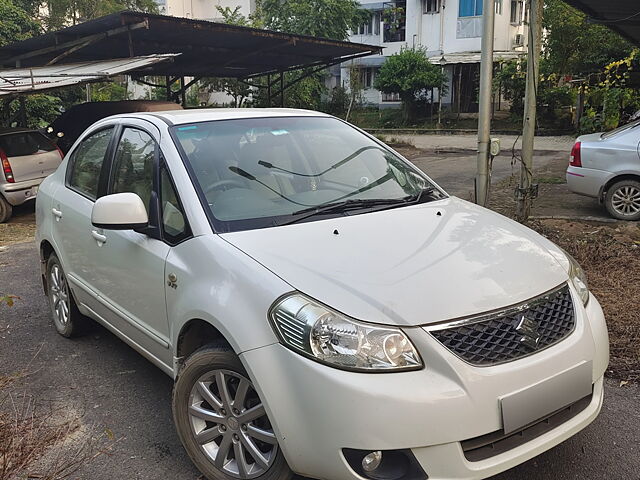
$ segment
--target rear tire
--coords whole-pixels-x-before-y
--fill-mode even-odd
[[[0,223],[3,223],[9,220],[9,219],[12,215],[12,207],[0,194]]]
[[[629,179],[620,181],[612,185],[607,191],[605,199],[605,205],[609,214],[615,218],[623,220],[632,221],[640,220],[640,181]]]
[[[172,407],[175,425],[182,443],[192,461],[208,480],[254,479],[259,480],[289,480],[293,475],[285,460],[262,403],[238,357],[228,348],[209,345],[201,348],[187,358],[178,375],[174,386]]]
[[[58,258],[55,254],[51,254],[47,261],[47,266],[46,270],[47,274],[47,295],[54,325],[58,333],[67,338],[80,335],[86,331],[90,323],[89,319],[80,313],[72,294],[65,274]]]

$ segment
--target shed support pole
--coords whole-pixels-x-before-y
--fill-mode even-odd
[[[187,107],[186,100],[186,94],[185,81],[184,77],[180,77],[180,91],[181,105],[184,109],[185,108]]]
[[[168,101],[172,101],[171,83],[169,75],[165,77],[166,93],[166,100]]]
[[[271,107],[271,76],[269,73],[267,76],[267,107]]]
[[[481,48],[481,58],[479,104],[478,138],[477,161],[477,172],[475,182],[475,202],[481,206],[487,205],[489,185],[489,168],[492,95],[494,38],[495,0],[484,0],[483,7],[483,32]]]
[[[543,0],[530,0],[528,55],[526,85],[523,126],[522,157],[520,180],[516,193],[517,204],[516,209],[516,218],[520,221],[525,221],[529,218],[532,200],[535,195],[535,189],[532,185],[532,178],[534,143],[536,120],[536,106],[541,48]]]
[[[282,70],[280,73],[280,107],[283,108],[284,106],[284,73]]]
[[[19,96],[19,119],[20,127],[25,128],[27,127],[27,122],[26,103],[26,99],[24,95]]]

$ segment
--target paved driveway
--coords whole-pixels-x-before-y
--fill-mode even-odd
[[[113,454],[100,456],[72,477],[95,480],[131,479],[162,480],[195,480],[200,476],[190,463],[179,442],[172,424],[170,405],[172,382],[167,376],[103,328],[97,327],[92,334],[75,340],[67,340],[56,334],[51,323],[40,283],[36,248],[31,242],[10,246],[0,252],[0,292],[7,291],[22,297],[13,308],[0,307],[0,375],[20,370],[31,361],[24,389],[42,404],[52,402],[84,412],[84,422],[99,432],[109,429],[119,441]],[[640,480],[640,388],[636,386],[619,387],[617,382],[608,379],[606,401],[601,415],[590,427],[554,449],[493,479],[564,480],[615,479]]]

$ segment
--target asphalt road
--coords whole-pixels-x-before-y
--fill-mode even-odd
[[[112,453],[100,456],[74,474],[72,478],[98,480],[127,479],[164,480],[195,480],[200,477],[182,449],[172,424],[170,405],[172,382],[167,376],[106,330],[98,326],[91,335],[74,340],[68,340],[56,334],[50,320],[39,278],[39,268],[36,249],[30,242],[11,246],[0,251],[0,292],[11,292],[21,298],[13,308],[0,307],[0,374],[11,374],[27,367],[30,374],[18,385],[18,391],[32,395],[42,406],[50,403],[83,413],[83,423],[98,433],[109,430],[118,441]],[[620,387],[618,381],[608,380],[606,384],[606,400],[600,417],[582,432],[550,451],[497,477],[493,480],[522,479],[532,480],[553,479],[574,480],[607,479],[640,480],[640,387],[632,385]]]

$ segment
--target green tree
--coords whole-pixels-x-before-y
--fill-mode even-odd
[[[0,46],[4,45],[25,39],[40,33],[40,26],[28,13],[10,0],[0,0],[0,33]]]
[[[251,20],[244,16],[241,12],[241,6],[237,6],[233,9],[227,6],[223,7],[217,5],[216,9],[222,16],[225,23],[233,25],[246,26],[250,26]]]
[[[293,1],[271,0],[258,0],[254,22],[258,26],[272,30],[340,40],[348,39],[349,31],[354,29],[371,15],[362,10],[357,0],[299,0]]]
[[[415,113],[417,103],[426,96],[427,91],[432,88],[446,88],[446,77],[438,66],[431,63],[427,57],[425,49],[415,48],[410,49],[406,48],[399,53],[390,56],[381,67],[375,80],[374,87],[384,93],[398,93],[403,105],[405,121],[411,121]]]
[[[611,30],[606,26],[589,22],[585,14],[571,7],[561,0],[545,0],[543,24],[545,29],[544,44],[544,56],[548,63],[548,67],[551,71],[564,75],[581,75],[602,70],[604,66],[614,61],[628,56],[632,50],[632,46],[619,35]]]
[[[41,0],[36,3],[36,0],[17,0],[29,4],[34,3],[38,6],[37,10],[46,12],[42,19],[43,23],[49,31],[60,29],[70,24],[74,25],[79,23],[123,10],[131,10],[152,13],[158,13],[158,6],[154,0]]]

